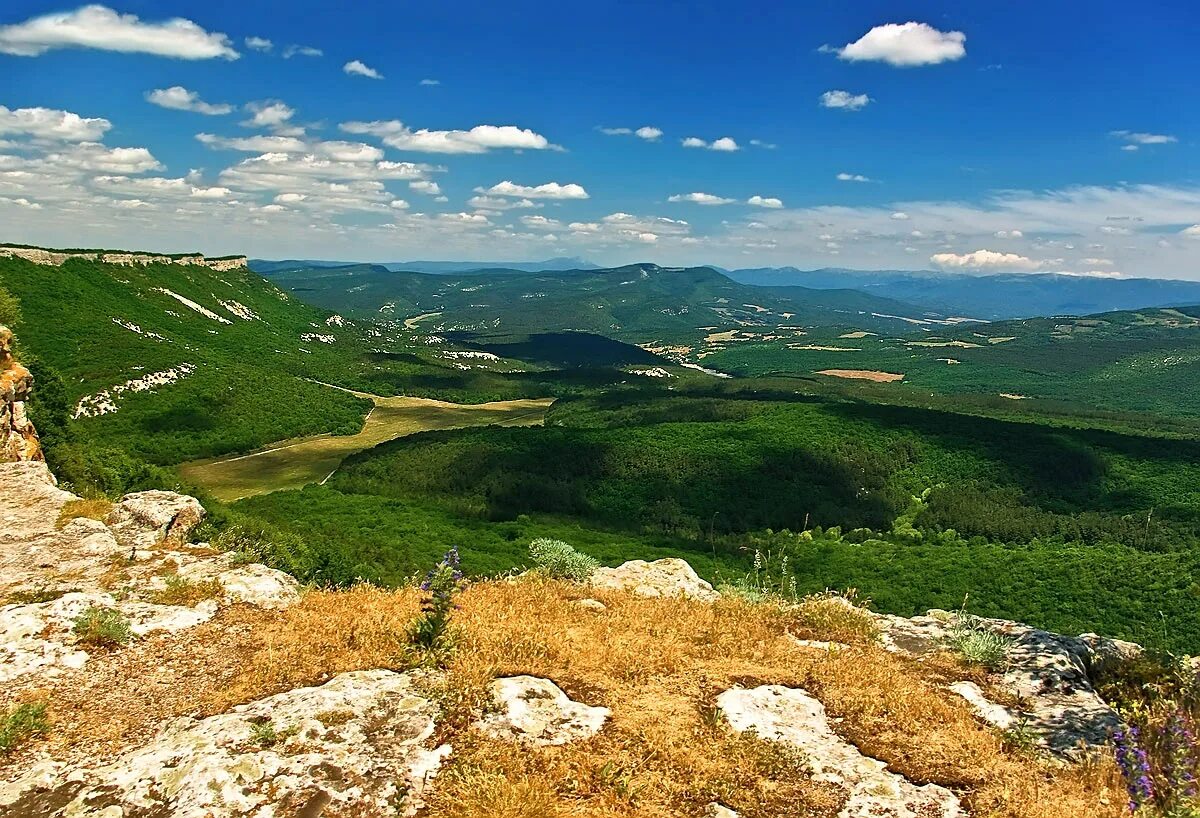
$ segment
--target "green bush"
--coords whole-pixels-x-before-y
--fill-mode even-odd
[[[94,606],[89,606],[73,622],[72,630],[77,636],[80,642],[91,645],[112,647],[127,644],[133,637],[129,621],[116,609]]]
[[[947,631],[947,644],[956,654],[969,663],[982,666],[990,670],[996,670],[1002,668],[1006,662],[1012,640],[989,629],[979,618],[961,611],[955,615]]]
[[[530,556],[539,571],[551,577],[579,582],[586,582],[600,565],[599,560],[579,552],[563,541],[546,538],[538,538],[531,542],[529,548]]]
[[[0,718],[0,753],[6,753],[31,736],[44,733],[49,729],[46,717],[46,703],[25,703],[5,712]]]

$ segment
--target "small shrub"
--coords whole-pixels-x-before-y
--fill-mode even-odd
[[[222,596],[225,591],[218,581],[212,579],[199,581],[190,580],[177,574],[170,574],[165,576],[166,587],[154,592],[151,596],[151,601],[158,604],[193,606],[202,601]]]
[[[32,736],[44,733],[49,729],[46,717],[46,703],[25,703],[5,712],[0,718],[0,753],[7,753]]]
[[[5,604],[35,604],[53,601],[77,589],[73,589],[61,587],[53,588],[43,586],[29,590],[21,590],[13,592],[7,597]]]
[[[280,737],[270,720],[262,722],[253,724],[251,730],[251,742],[261,747],[266,748],[271,747],[279,741]]]
[[[539,571],[552,578],[569,580],[577,582],[586,582],[600,566],[600,562],[592,557],[577,551],[570,545],[562,541],[545,538],[532,540],[529,547],[530,556]]]
[[[127,644],[133,637],[129,621],[116,609],[97,606],[89,606],[73,622],[72,630],[80,642],[93,645],[113,647]]]
[[[453,649],[453,638],[450,621],[455,606],[453,595],[463,587],[463,575],[460,569],[460,559],[457,548],[451,548],[439,563],[430,570],[420,587],[428,595],[422,602],[422,612],[409,627],[408,636],[413,645],[424,651],[436,660]]]
[[[764,551],[756,548],[753,555],[752,570],[741,577],[719,584],[718,590],[725,594],[739,597],[752,602],[759,602],[772,600],[796,603],[800,599],[797,589],[797,581],[794,575],[789,569],[789,558],[786,554]]]
[[[1011,639],[989,629],[980,618],[967,613],[964,605],[963,609],[955,613],[947,629],[947,644],[952,651],[970,664],[978,665],[991,670],[996,670],[1004,666],[1012,643]]]

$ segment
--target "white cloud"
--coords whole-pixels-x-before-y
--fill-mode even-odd
[[[418,84],[422,86],[437,86],[441,84],[440,80],[427,78],[421,80]]]
[[[41,210],[43,206],[39,203],[33,202],[23,197],[16,198],[0,197],[0,203],[15,205],[21,207],[32,210]]]
[[[822,94],[819,100],[821,107],[854,111],[860,110],[873,100],[866,94],[855,95],[843,90],[832,90]]]
[[[343,70],[345,74],[361,76],[374,79],[383,79],[383,75],[376,70],[368,66],[361,61],[356,59],[348,62],[343,65]]]
[[[656,141],[663,135],[663,131],[657,127],[649,126],[644,126],[639,128],[634,132],[636,136],[644,140],[651,141]]]
[[[770,150],[776,149],[777,145],[773,143],[769,143],[759,139],[752,139],[748,141],[750,145]]]
[[[1172,135],[1143,132],[1134,132],[1127,130],[1110,131],[1110,135],[1126,142],[1122,149],[1129,151],[1137,151],[1139,146],[1178,143],[1178,138]]]
[[[544,206],[529,199],[519,199],[515,200],[483,195],[473,197],[467,201],[467,206],[483,210],[501,211],[515,209],[538,209]]]
[[[426,180],[417,180],[409,183],[409,188],[415,192],[435,196],[441,195],[441,189],[437,182]]]
[[[33,18],[21,23],[0,27],[0,52],[18,56],[37,56],[53,49],[66,48],[87,48],[128,53],[141,53],[184,59],[239,58],[226,34],[208,32],[190,20],[176,18],[160,23],[143,22],[135,14],[122,15],[102,5],[89,5],[70,12],[59,12]]]
[[[1200,224],[1195,224],[1180,231],[1180,234],[1186,237],[1200,239]]]
[[[293,137],[273,135],[256,135],[248,137],[227,138],[205,133],[198,133],[195,138],[203,144],[211,148],[242,151],[256,153],[268,153],[273,152],[296,153],[304,152],[307,148],[307,144],[303,140]]]
[[[234,106],[225,103],[211,104],[201,100],[198,92],[192,91],[180,86],[173,86],[168,88],[149,91],[145,95],[146,100],[152,104],[168,109],[188,111],[209,115],[224,115],[230,113],[234,110]]]
[[[894,66],[907,67],[936,64],[961,59],[965,54],[965,34],[958,31],[942,32],[926,24],[911,21],[903,24],[891,23],[874,27],[856,41],[840,48],[823,47],[823,50],[836,52],[841,59],[851,61],[882,61]]]
[[[143,147],[129,148],[112,148],[93,142],[83,142],[64,152],[47,154],[46,160],[51,163],[80,170],[119,174],[136,173],[162,169],[162,165],[158,162],[148,149]]]
[[[759,195],[754,195],[747,200],[747,204],[754,206],[772,209],[778,209],[784,206],[782,200],[778,198],[767,197],[763,197]]]
[[[891,214],[889,218],[896,221],[904,221],[909,220],[909,216],[906,212],[902,211],[896,211]]]
[[[516,184],[510,181],[502,181],[487,189],[477,188],[476,192],[486,195],[536,199],[586,199],[590,196],[583,187],[575,183],[561,184],[555,181],[535,186],[525,186]]]
[[[556,230],[562,228],[562,223],[558,220],[539,215],[525,215],[520,218],[520,222],[527,227],[534,229],[545,230]]]
[[[292,44],[284,50],[282,55],[284,59],[289,59],[294,56],[317,57],[323,56],[324,52],[320,49],[316,47]]]
[[[687,137],[681,141],[681,146],[689,148],[703,148],[715,151],[724,152],[731,152],[738,151],[740,148],[736,141],[730,137],[725,137],[719,138],[710,143],[696,137]]]
[[[981,249],[967,254],[941,253],[935,254],[930,257],[930,261],[936,265],[946,268],[962,268],[975,269],[996,268],[1032,271],[1040,268],[1042,263],[1021,255]]]
[[[860,174],[854,174],[843,172],[841,172],[836,175],[836,179],[840,181],[861,182],[867,182],[872,181],[867,177]]]
[[[12,110],[0,105],[0,134],[15,134],[44,139],[51,139],[76,142],[99,140],[112,126],[112,122],[103,118],[84,118],[72,112],[39,107]]]
[[[244,39],[245,46],[252,50],[263,52],[270,52],[273,47],[272,41],[268,39],[255,36],[249,36]]]
[[[397,120],[363,122],[357,121],[342,123],[339,128],[348,133],[374,135],[388,145],[399,150],[433,153],[458,154],[482,154],[494,149],[534,150],[557,149],[545,137],[530,130],[511,126],[478,125],[468,130],[412,130]]]
[[[1114,265],[1114,263],[1111,259],[1095,257],[1087,257],[1080,260],[1083,264],[1095,267],[1110,267]]]
[[[288,124],[296,111],[281,101],[271,100],[246,103],[245,109],[253,114],[251,118],[241,123],[245,126],[250,127],[277,129]]]
[[[1022,230],[1003,230],[995,231],[993,234],[995,238],[1004,239],[1020,239],[1024,237]]]
[[[687,202],[709,206],[723,205],[733,203],[734,199],[720,197],[712,194],[701,192],[694,192],[687,194],[677,194],[669,196],[667,201],[674,203]]]
[[[406,201],[401,199],[394,199],[389,204],[390,208],[398,210],[406,210],[410,208],[410,204]]]

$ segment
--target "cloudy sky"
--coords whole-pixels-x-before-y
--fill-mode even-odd
[[[1049,272],[1200,279],[1200,12],[1183,0],[1075,3],[990,2],[837,3],[598,2],[314,3],[127,2],[110,7],[7,0],[0,7],[0,241],[290,257],[372,260],[438,259],[515,260],[574,254],[603,263],[935,269],[960,272]]]

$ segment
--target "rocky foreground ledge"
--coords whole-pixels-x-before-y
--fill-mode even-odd
[[[1103,747],[1118,718],[1094,691],[1095,673],[1136,656],[1136,646],[1092,636],[1066,637],[995,619],[975,623],[1010,640],[1009,660],[994,674],[958,667],[944,654],[950,616],[940,611],[909,619],[869,613],[833,596],[788,607],[723,598],[682,560],[637,561],[597,572],[588,586],[529,577],[475,584],[464,592],[455,618],[458,649],[439,669],[424,669],[403,635],[419,604],[415,589],[303,590],[286,574],[189,541],[205,512],[194,498],[168,492],[136,492],[107,507],[60,490],[42,462],[0,463],[0,603],[0,711],[34,700],[45,704],[50,728],[0,759],[0,814],[7,816],[222,816],[544,815],[821,816],[891,818],[1117,816],[1124,807],[1121,785]],[[105,641],[83,626],[99,610],[128,629]],[[1005,736],[1020,727],[1043,752],[1015,747]],[[1069,763],[1090,752],[1098,761]]]

